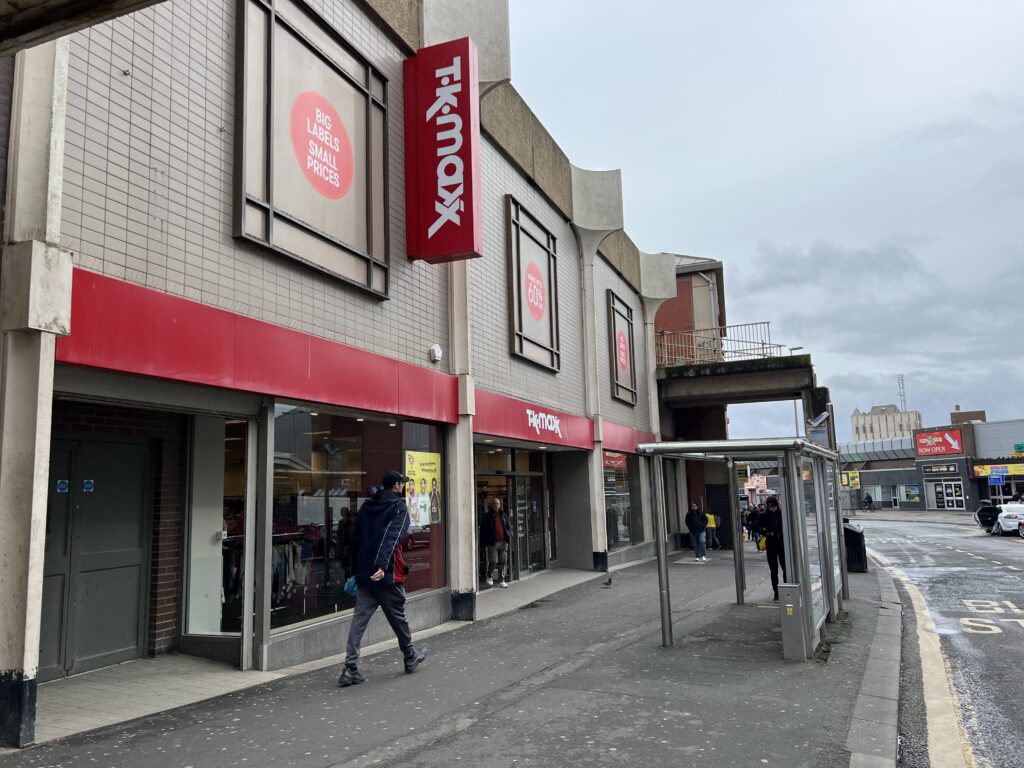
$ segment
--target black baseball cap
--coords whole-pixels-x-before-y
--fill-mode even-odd
[[[384,475],[382,481],[382,486],[385,488],[390,488],[397,483],[405,483],[409,482],[410,478],[400,472],[394,470],[390,470]]]

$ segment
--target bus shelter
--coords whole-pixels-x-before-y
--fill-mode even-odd
[[[779,604],[784,658],[810,659],[821,642],[825,621],[834,621],[842,607],[842,600],[849,597],[842,518],[838,501],[838,453],[799,438],[773,438],[649,443],[639,444],[638,453],[654,457],[656,542],[658,565],[663,645],[673,645],[665,528],[665,501],[662,461],[663,457],[725,463],[728,468],[730,509],[737,604],[743,604],[746,584],[736,463],[749,461],[776,462],[781,480],[780,502],[783,512],[783,533],[787,582],[779,585]]]

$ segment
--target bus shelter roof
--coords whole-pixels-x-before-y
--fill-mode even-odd
[[[637,452],[644,455],[679,455],[688,458],[716,461],[726,461],[730,459],[776,458],[781,452],[794,451],[804,455],[815,455],[835,461],[839,456],[833,451],[801,438],[791,437],[787,438],[735,439],[647,443],[638,444]]]

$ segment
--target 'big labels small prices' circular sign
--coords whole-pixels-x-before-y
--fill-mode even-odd
[[[528,308],[535,320],[541,320],[545,314],[546,300],[544,282],[540,269],[535,262],[530,262],[527,267],[524,287]]]
[[[320,195],[332,200],[341,198],[349,191],[353,178],[353,155],[349,137],[342,121],[336,110],[324,96],[316,92],[306,90],[297,97],[291,109],[290,125],[293,148],[299,165],[308,181]]]
[[[616,339],[617,359],[619,368],[624,371],[627,370],[629,362],[629,352],[626,334],[623,330],[619,330]]]

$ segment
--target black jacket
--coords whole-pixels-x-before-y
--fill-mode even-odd
[[[480,543],[484,546],[493,546],[496,542],[496,530],[495,517],[492,511],[488,510],[484,514],[480,524]],[[505,541],[511,541],[512,536],[509,518],[506,511],[502,510],[501,514],[502,522],[505,532]]]
[[[408,570],[399,549],[409,532],[410,520],[406,502],[401,495],[391,490],[380,490],[359,509],[352,536],[353,568],[357,584],[362,587],[371,585],[370,576],[378,569],[384,570],[384,578],[377,584],[392,584],[402,582]]]
[[[771,538],[777,537],[780,542],[783,540],[783,524],[780,508],[766,509],[758,518],[755,528],[757,531]]]
[[[700,510],[689,510],[685,517],[685,523],[690,533],[697,534],[704,531],[707,527],[707,518],[706,513]]]

